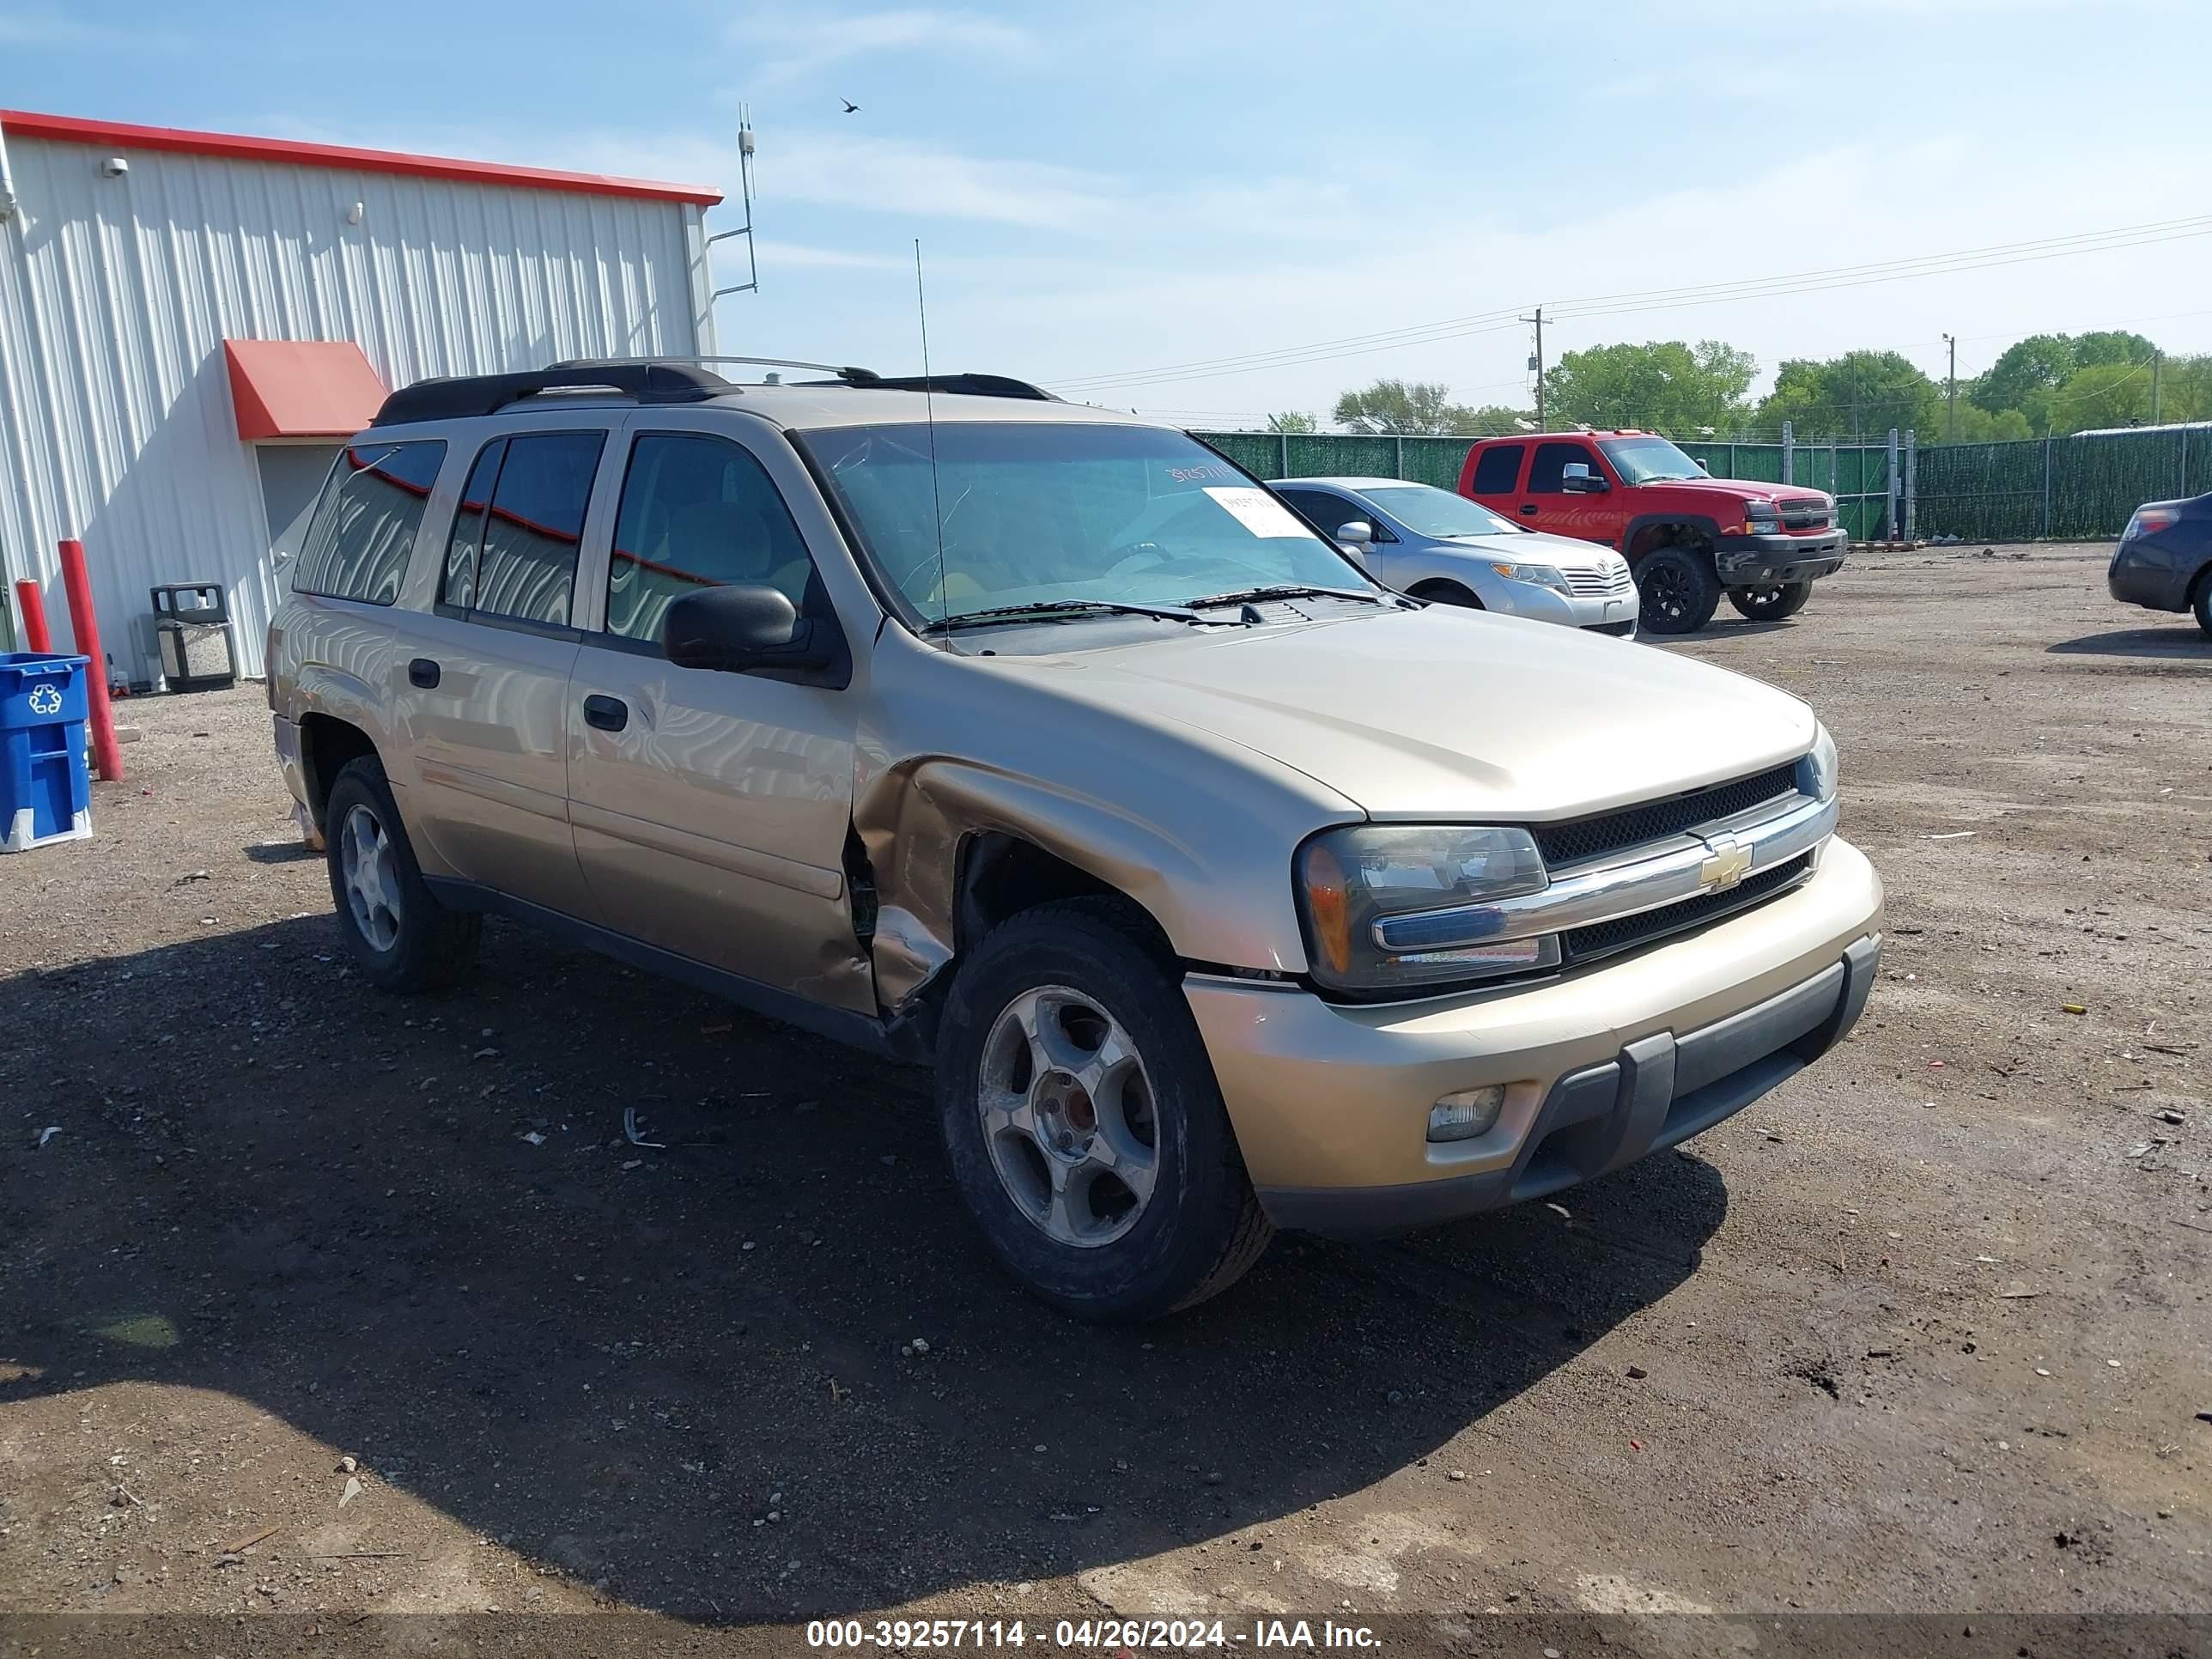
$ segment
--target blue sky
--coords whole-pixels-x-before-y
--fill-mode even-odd
[[[2212,41],[2212,9],[2187,3],[1705,0],[1573,5],[1121,3],[1095,7],[481,3],[353,7],[0,4],[0,102],[42,111],[278,135],[735,185],[735,112],[748,102],[758,133],[762,292],[722,301],[722,348],[907,368],[916,362],[911,243],[924,241],[935,365],[1019,374],[1200,424],[1248,422],[1270,409],[1325,410],[1338,391],[1383,374],[1448,381],[1462,402],[1523,402],[1528,339],[1513,311],[1975,249],[2212,214],[2212,134],[2189,132],[2155,66],[2202,63]],[[1960,334],[1962,376],[2025,331],[2133,325],[2174,350],[2212,349],[2212,235],[1784,295],[1570,314],[1547,331],[1551,353],[1620,339],[1723,337],[1762,364],[1862,346],[1899,349],[1940,374],[1944,331]],[[1458,331],[1381,349],[1352,337],[1454,318]]]

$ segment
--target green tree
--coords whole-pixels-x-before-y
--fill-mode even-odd
[[[2151,412],[2151,370],[2148,362],[2113,362],[2079,368],[2043,401],[2045,431],[2052,436],[2079,431],[2148,422]],[[2169,417],[2162,406],[2161,419]]]
[[[2031,400],[2055,390],[2078,365],[2074,340],[2066,335],[2041,334],[2027,337],[2008,348],[1984,373],[1963,389],[1974,404],[1993,414],[2006,410],[2026,411]]]
[[[1463,429],[1468,433],[1484,435],[1503,435],[1535,428],[1534,410],[1489,404],[1473,410],[1469,422]]]
[[[1947,409],[1933,433],[1923,430],[1919,434],[1922,443],[1955,441],[1960,443],[2000,441],[2025,439],[2036,435],[2024,413],[2014,408],[1992,413],[1968,399],[1962,390],[1955,411],[1955,432],[1951,430],[1952,413]]]
[[[1607,427],[1638,426],[1682,435],[1705,427],[1723,428],[1736,425],[1746,410],[1745,395],[1758,368],[1753,356],[1720,342],[1707,340],[1692,346],[1680,341],[1614,344],[1567,353],[1544,376],[1549,422]]]
[[[1795,438],[1800,442],[1881,438],[1891,429],[1916,429],[1921,441],[1933,443],[1942,436],[1943,401],[1940,387],[1916,365],[1896,352],[1858,350],[1822,362],[1792,360],[1782,364],[1774,390],[1759,405],[1753,422],[1759,429],[1779,428],[1785,421],[1791,422]]]
[[[1318,431],[1318,422],[1312,414],[1303,411],[1287,411],[1268,415],[1265,429],[1270,433],[1286,434],[1310,434]]]
[[[1382,379],[1363,390],[1345,392],[1336,402],[1333,418],[1340,424],[1369,433],[1408,434],[1446,434],[1472,430],[1477,411],[1450,402],[1447,385]]]

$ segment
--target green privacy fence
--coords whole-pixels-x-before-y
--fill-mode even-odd
[[[2117,535],[2138,504],[2212,492],[2212,423],[2007,442],[1917,447],[1902,437],[1895,463],[1898,526],[1919,537],[1994,542],[2038,538],[2097,539]],[[1354,476],[1402,478],[1454,489],[1472,438],[1460,437],[1200,432],[1197,434],[1261,477]],[[1890,512],[1892,460],[1888,446],[1797,443],[1787,447],[1789,481],[1836,495],[1843,524],[1855,541],[1882,538]],[[1785,477],[1785,445],[1691,439],[1680,446],[1716,476],[1779,483]]]
[[[2078,539],[2116,536],[2142,502],[2200,495],[2212,489],[2212,426],[2198,425],[2004,442],[1932,447],[1919,451],[1917,471],[1917,529],[1923,537],[1953,535],[1969,540]]]

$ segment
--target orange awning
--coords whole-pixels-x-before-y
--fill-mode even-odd
[[[368,426],[388,392],[357,344],[349,342],[225,340],[224,344],[239,436],[246,442],[275,438],[349,437]]]

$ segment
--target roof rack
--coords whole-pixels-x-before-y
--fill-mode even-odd
[[[1039,401],[1060,401],[1054,395],[1033,384],[1007,376],[974,373],[960,373],[933,376],[887,376],[866,368],[760,356],[706,355],[605,360],[635,364],[739,365],[808,370],[832,376],[829,381],[789,383],[795,386],[842,385],[859,388],[1019,398]],[[584,367],[580,364],[561,364],[559,368]]]
[[[649,359],[601,362],[574,361],[537,370],[502,374],[438,378],[417,381],[389,394],[370,425],[378,426],[488,415],[510,404],[552,390],[606,390],[644,403],[684,403],[702,401],[734,388],[722,377],[681,361]]]

